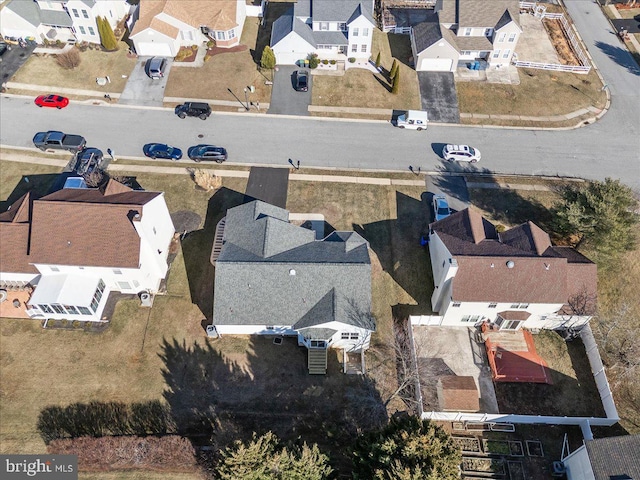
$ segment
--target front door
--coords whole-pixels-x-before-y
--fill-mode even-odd
[[[338,52],[339,54],[346,55],[347,51],[347,46],[343,45],[341,45],[340,47],[339,45]]]

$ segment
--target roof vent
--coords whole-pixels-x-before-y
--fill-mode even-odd
[[[290,269],[289,271],[289,275],[291,276],[295,276],[296,274],[296,270],[294,269]]]
[[[550,264],[546,263],[544,263],[545,270],[549,270],[550,268]]]
[[[494,263],[491,263],[490,266],[492,268],[494,268]]]
[[[510,260],[506,262],[506,266],[510,269],[514,268],[515,264],[512,260]]]

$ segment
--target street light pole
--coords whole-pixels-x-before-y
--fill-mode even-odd
[[[248,111],[250,110],[248,99],[248,88],[246,87],[244,88],[245,98],[245,110]]]

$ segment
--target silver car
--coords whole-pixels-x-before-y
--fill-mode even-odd
[[[481,160],[481,154],[479,150],[467,145],[459,145],[447,144],[443,149],[442,155],[445,160],[450,161],[454,161],[475,163]]]

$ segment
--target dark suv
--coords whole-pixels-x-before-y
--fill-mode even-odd
[[[166,66],[166,59],[161,57],[153,57],[146,61],[145,68],[145,74],[152,79],[160,79],[164,77],[164,73]]]
[[[188,117],[186,116],[198,117],[203,120],[209,117],[211,113],[211,108],[207,103],[191,102],[186,102],[186,103],[179,105],[175,107],[175,113],[178,117],[183,118]]]

